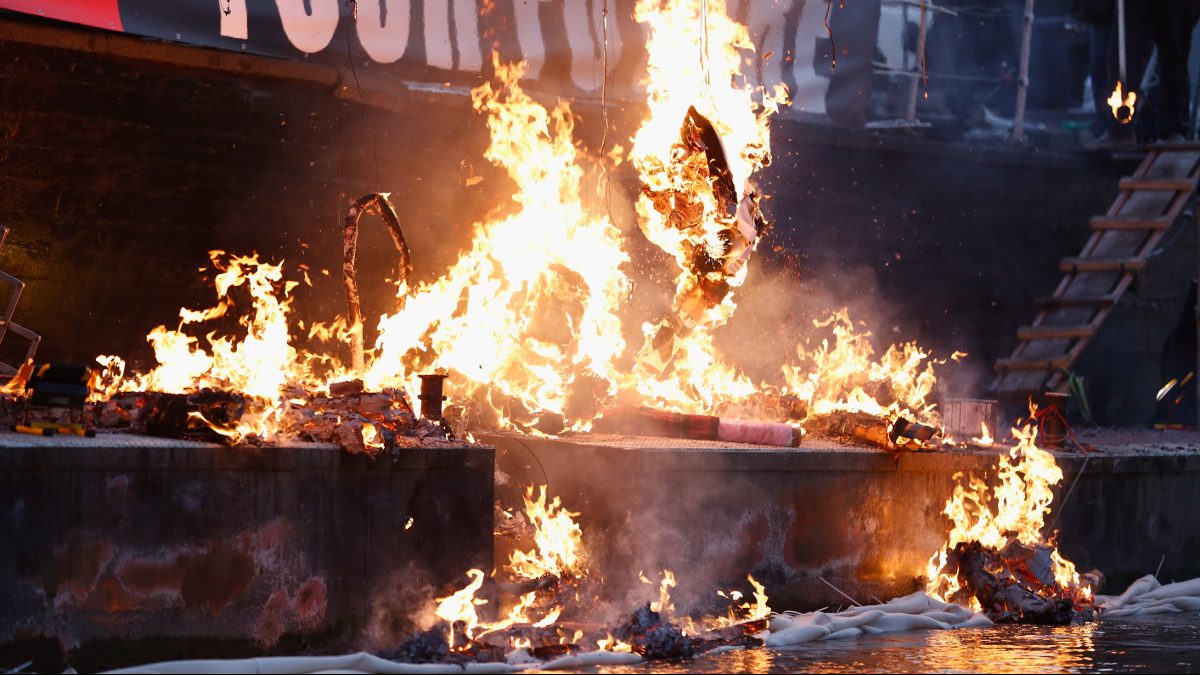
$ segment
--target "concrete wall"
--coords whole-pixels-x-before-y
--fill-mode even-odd
[[[636,580],[640,570],[656,581],[661,569],[673,569],[680,584],[675,596],[682,607],[705,607],[722,587],[749,590],[744,577],[750,573],[766,585],[774,609],[812,609],[849,603],[821,581],[821,577],[863,602],[873,596],[884,599],[920,589],[928,558],[945,544],[950,522],[941,514],[959,472],[981,476],[992,472],[997,451],[958,451],[893,454],[878,450],[820,445],[793,450],[721,449],[714,444],[604,437],[573,443],[495,436],[488,439],[497,446],[498,467],[519,479],[540,482],[543,476],[568,509],[581,512],[582,528],[612,591],[652,592]],[[1200,577],[1200,511],[1192,507],[1200,497],[1200,454],[1195,450],[1152,453],[1106,448],[1092,458],[1057,524],[1063,553],[1084,571],[1098,567],[1118,592],[1134,579],[1154,571],[1163,560],[1161,580]],[[1061,455],[1066,481],[1057,490],[1056,511],[1083,458]]]
[[[127,438],[81,442],[72,447],[41,447],[9,442],[0,447],[0,626],[0,664],[11,666],[33,658],[36,671],[62,670],[64,663],[91,670],[168,658],[338,651],[357,648],[386,648],[412,628],[412,620],[434,595],[461,586],[468,568],[491,570],[493,451],[489,448],[417,450],[372,460],[330,447],[233,448]]]

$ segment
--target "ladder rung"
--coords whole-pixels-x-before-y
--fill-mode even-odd
[[[1115,304],[1118,299],[1116,295],[1109,294],[1107,295],[1095,295],[1067,297],[1058,297],[1054,296],[1041,298],[1036,301],[1037,305],[1044,308],[1075,307],[1091,307],[1109,305]]]
[[[1140,190],[1159,191],[1192,191],[1196,185],[1192,179],[1160,179],[1150,180],[1127,177],[1120,180],[1118,189],[1128,191]]]
[[[1003,373],[1014,371],[1031,371],[1064,368],[1070,365],[1070,358],[1065,355],[1056,357],[1036,359],[1017,359],[1009,358],[999,359],[996,364],[996,372]]]
[[[1070,257],[1063,259],[1060,263],[1060,270],[1066,273],[1075,272],[1133,271],[1142,269],[1146,260],[1139,258],[1086,258]]]
[[[1068,338],[1089,337],[1095,334],[1095,328],[1089,324],[1081,325],[1059,326],[1025,326],[1018,328],[1018,339],[1026,341],[1052,339]]]
[[[1090,221],[1091,228],[1097,230],[1167,230],[1172,223],[1164,218],[1149,219],[1141,218],[1101,217],[1093,217]]]

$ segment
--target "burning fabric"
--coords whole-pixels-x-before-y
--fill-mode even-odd
[[[1000,456],[997,469],[998,483],[993,489],[980,479],[971,478],[967,486],[958,484],[944,511],[954,523],[946,547],[931,558],[928,568],[929,592],[944,599],[980,609],[994,621],[1008,623],[1064,624],[1091,619],[1094,611],[1093,586],[1099,584],[1099,574],[1079,575],[1071,562],[1060,555],[1052,539],[1043,536],[1044,521],[1053,499],[1052,486],[1061,482],[1063,474],[1052,455],[1036,446],[1037,428],[1031,423],[1011,431],[1018,442],[1007,456]]]

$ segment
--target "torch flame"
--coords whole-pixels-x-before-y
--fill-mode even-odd
[[[1137,95],[1135,91],[1130,91],[1122,97],[1122,83],[1118,80],[1114,89],[1107,101],[1112,110],[1113,117],[1122,125],[1127,124],[1133,119],[1135,112],[1135,106],[1137,99]]]

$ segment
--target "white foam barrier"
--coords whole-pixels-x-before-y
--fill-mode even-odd
[[[480,664],[400,664],[365,653],[336,656],[306,657],[272,657],[247,659],[181,661],[157,663],[109,672],[142,675],[172,675],[186,673],[213,675],[252,673],[267,675],[287,675],[326,672],[376,673],[386,675],[431,675],[437,673],[469,673],[481,675],[519,672],[527,669],[556,670],[635,664],[644,660],[635,653],[598,651],[569,655],[541,663],[519,650],[510,653],[508,662]],[[762,634],[767,647],[789,649],[819,640],[847,639],[863,635],[907,631],[981,628],[993,624],[986,616],[918,592],[883,603],[854,607],[835,613],[820,611],[805,613],[788,612],[772,615],[768,622],[768,632]],[[1200,610],[1200,578],[1164,585],[1149,575],[1136,580],[1119,596],[1095,596],[1103,619],[1136,618]],[[718,648],[708,654],[724,653],[729,648]]]
[[[1120,596],[1096,596],[1096,602],[1102,611],[1101,618],[1106,619],[1137,618],[1176,613],[1200,611],[1200,578],[1162,585],[1151,574],[1135,580]]]

